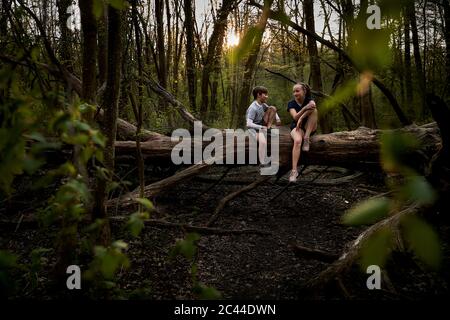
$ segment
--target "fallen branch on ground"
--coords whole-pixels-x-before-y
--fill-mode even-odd
[[[348,248],[341,256],[322,272],[307,282],[303,287],[305,290],[317,289],[321,288],[347,271],[356,261],[359,257],[360,251],[364,243],[367,239],[378,231],[385,227],[396,228],[403,217],[415,213],[417,209],[417,205],[413,205],[373,225],[360,234],[357,239],[353,241],[347,246]]]
[[[165,190],[175,186],[180,182],[191,178],[196,175],[205,170],[211,165],[207,163],[203,162],[202,163],[196,164],[186,169],[181,171],[170,177],[146,186],[144,189],[144,197],[148,198],[152,198],[158,195]],[[107,203],[108,206],[113,206],[117,202],[119,202],[119,206],[123,208],[131,206],[136,204],[136,199],[140,197],[139,190],[135,190],[132,192],[127,194],[120,198],[109,200]]]
[[[220,213],[228,202],[229,202],[237,197],[242,194],[250,191],[254,189],[259,185],[273,177],[271,176],[263,176],[249,185],[236,191],[231,193],[225,197],[221,199],[215,210],[213,214],[209,220],[206,225],[208,227],[214,223],[217,219]]]
[[[296,256],[306,259],[312,259],[329,263],[333,262],[339,258],[339,255],[328,252],[322,250],[309,248],[298,244],[292,244],[290,245]]]
[[[205,227],[190,225],[188,224],[176,223],[160,220],[149,219],[144,221],[145,226],[150,226],[164,228],[173,228],[180,229],[191,232],[196,232],[202,234],[226,235],[253,234],[262,235],[264,236],[271,235],[271,233],[267,231],[255,229],[226,229]],[[128,217],[116,216],[114,217],[110,217],[110,221],[117,221],[124,222],[128,220]]]

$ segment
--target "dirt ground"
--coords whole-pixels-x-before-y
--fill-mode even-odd
[[[328,263],[297,257],[289,245],[294,243],[337,254],[341,253],[347,243],[355,239],[364,227],[353,228],[342,225],[340,220],[345,211],[359,201],[386,191],[383,176],[379,173],[366,172],[345,183],[329,184],[330,180],[355,173],[345,172],[338,168],[309,167],[299,179],[299,183],[288,188],[278,198],[272,199],[287,185],[287,176],[276,182],[274,178],[249,192],[241,195],[226,205],[213,227],[225,229],[241,229],[248,228],[269,231],[270,235],[247,234],[233,235],[201,235],[195,260],[198,270],[198,280],[217,289],[225,299],[277,299],[326,300],[343,299],[386,300],[440,298],[448,295],[449,273],[449,226],[439,225],[438,232],[444,245],[444,264],[440,273],[429,272],[409,253],[394,253],[388,262],[387,269],[392,285],[372,292],[366,288],[367,275],[356,265],[348,274],[342,276],[341,286],[334,282],[316,293],[305,293],[301,288],[304,283],[325,269]],[[132,238],[123,223],[113,222],[113,233],[116,239],[124,239],[129,245],[127,253],[131,261],[131,267],[119,273],[118,282],[121,296],[131,298],[160,299],[191,299],[196,297],[193,292],[190,271],[190,262],[181,256],[170,258],[170,253],[177,240],[182,239],[186,233],[182,230],[146,226],[139,238]],[[220,183],[214,184],[226,168],[212,168],[198,177],[184,183],[158,197],[154,202],[157,211],[152,218],[201,226],[209,220],[219,200],[231,192],[238,190],[258,176],[257,167],[234,167]],[[54,237],[47,231],[41,231],[31,224],[0,226],[0,248],[10,250],[20,255],[20,262],[29,262],[31,250],[38,247],[51,247]],[[37,286],[21,290],[13,297],[32,297],[42,299],[60,297],[61,293],[50,285],[48,268],[39,272]],[[30,194],[24,193],[0,209],[0,216],[15,219],[39,205],[39,200],[30,199]],[[155,180],[171,173],[153,169],[145,174]],[[55,259],[51,252],[47,256],[49,266]],[[119,212],[110,214],[127,216],[132,212]]]

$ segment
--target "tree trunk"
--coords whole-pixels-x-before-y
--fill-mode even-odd
[[[250,46],[250,50],[245,64],[241,90],[240,91],[238,109],[238,113],[237,122],[238,126],[244,126],[246,121],[245,116],[246,111],[248,108],[250,101],[253,97],[251,95],[251,91],[253,86],[255,73],[256,71],[257,60],[260,49],[263,36],[269,16],[270,8],[272,1],[264,1],[263,11],[255,31],[255,35]]]
[[[107,28],[107,9],[106,5],[103,5],[102,13],[98,21],[98,35],[97,33],[98,41],[98,72],[99,76],[98,78],[100,87],[104,85],[106,80],[107,74],[107,58],[108,60],[107,54],[108,46],[107,48],[108,43]]]
[[[68,7],[71,5],[72,1],[70,0],[61,0],[56,2],[58,9],[58,16],[59,16],[58,20],[60,32],[60,45],[59,47],[61,60],[62,64],[66,67],[69,72],[73,72],[73,68],[72,63],[73,59],[71,54],[72,52],[72,48],[73,38],[71,32],[67,26],[67,22],[70,16],[67,12]]]
[[[145,179],[144,172],[144,164],[142,152],[141,147],[141,140],[142,138],[140,133],[142,128],[143,120],[142,100],[143,96],[142,82],[143,78],[143,70],[142,47],[142,39],[141,34],[142,34],[138,20],[137,0],[132,1],[132,17],[135,34],[136,52],[137,59],[138,65],[138,96],[137,103],[133,93],[130,87],[129,97],[131,102],[137,125],[136,128],[136,152],[138,172],[140,187],[140,197],[144,196]],[[139,204],[139,211],[141,211],[141,208]]]
[[[10,6],[9,1],[5,0],[1,0],[0,21],[0,40],[3,41],[3,39],[2,38],[7,35],[8,27],[7,21],[8,13]]]
[[[369,82],[365,88],[363,85],[358,95],[358,102],[360,107],[361,121],[362,125],[369,128],[376,128],[375,115],[372,101],[371,88],[371,83]],[[366,15],[367,10],[368,6],[368,0],[360,0],[360,6],[358,15],[354,23],[354,27],[358,28],[365,25]],[[365,83],[364,75],[360,75],[360,83]],[[351,44],[355,47],[362,44],[355,43]]]
[[[166,62],[166,66],[165,71],[166,69],[166,88],[170,88],[167,85],[170,81],[170,76],[169,78],[171,67],[170,63],[173,49],[172,32],[171,20],[172,18],[171,10],[169,2],[169,0],[165,0],[166,14],[167,36],[166,54],[165,58]]]
[[[166,68],[167,64],[166,62],[164,30],[164,23],[163,19],[164,11],[164,0],[155,0],[155,10],[156,30],[157,44],[158,66],[158,79],[159,83],[163,88],[167,88],[167,72]],[[167,104],[165,100],[161,99],[160,104],[165,112],[167,108]]]
[[[217,75],[219,64],[219,60],[222,53],[223,42],[224,40],[227,26],[228,16],[234,6],[236,0],[223,0],[222,5],[217,14],[217,18],[211,35],[209,39],[208,47],[203,69],[201,85],[201,103],[200,110],[201,118],[204,119],[207,114],[209,106],[209,100],[210,76],[217,77]]]
[[[405,8],[404,21],[404,30],[405,36],[404,51],[405,49],[404,56],[404,61],[405,65],[404,72],[406,95],[406,102],[408,106],[408,110],[407,111],[409,116],[413,118],[414,116],[413,92],[412,82],[411,61],[410,28],[409,18]]]
[[[426,84],[423,70],[418,33],[417,21],[415,11],[415,3],[412,1],[408,1],[407,11],[408,15],[408,19],[410,23],[411,28],[413,48],[414,54],[414,58],[416,70],[420,92],[419,92],[422,104],[422,108],[421,113],[423,117],[425,114],[426,103],[425,99],[426,95]]]
[[[122,11],[117,9],[108,4],[108,60],[106,86],[104,97],[104,120],[102,124],[102,131],[106,138],[106,142],[104,154],[104,164],[107,170],[112,173],[114,169],[115,146],[116,134],[116,129],[118,114],[118,102],[120,95],[120,86],[122,58]],[[107,213],[105,204],[106,194],[106,189],[107,181],[99,177],[96,193],[96,200],[93,219],[107,219]],[[110,241],[110,230],[109,223],[106,221],[102,228],[98,241],[102,244],[107,245]]]
[[[445,0],[443,1],[444,7],[444,21],[445,19],[444,28],[444,34],[446,46],[446,85],[445,89],[447,100],[450,98],[450,2],[449,0]]]
[[[375,114],[372,99],[370,82],[367,87],[368,88],[362,88],[363,92],[361,92],[358,100],[359,100],[361,112],[361,124],[366,127],[374,129],[375,127],[376,129]]]
[[[188,93],[191,110],[196,111],[196,82],[195,63],[194,48],[195,50],[194,32],[193,13],[191,0],[184,0],[185,23],[186,41],[186,49],[185,53],[186,59],[186,72],[188,88]]]
[[[82,78],[82,98],[88,103],[95,104],[97,87],[96,78],[96,64],[97,42],[97,23],[93,11],[93,2],[90,0],[80,0],[79,4],[80,8],[81,19],[83,38],[83,55]],[[92,120],[93,114],[92,112],[88,117],[89,121]]]
[[[319,58],[317,46],[315,39],[311,37],[307,37],[307,45],[310,58],[310,66],[312,83],[312,89],[322,92],[323,90],[322,78]],[[315,33],[314,9],[314,0],[304,0],[303,3],[305,18],[306,25],[306,29],[310,32]],[[331,114],[320,113],[319,122],[321,129],[322,133],[328,133],[333,131],[330,115]],[[319,105],[319,112],[320,110],[320,103]]]

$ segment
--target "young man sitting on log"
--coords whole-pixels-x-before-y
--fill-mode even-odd
[[[267,142],[266,137],[267,133],[267,129],[271,129],[273,127],[274,123],[279,126],[282,124],[279,116],[278,116],[276,107],[267,105],[268,95],[268,89],[262,86],[256,86],[253,90],[253,94],[254,100],[247,110],[246,115],[246,127],[254,137],[255,136],[259,144],[259,158],[263,166],[266,165],[265,161],[266,157],[265,153]]]
[[[318,112],[314,101],[311,96],[311,91],[308,85],[301,83],[294,85],[293,90],[294,99],[288,103],[287,111],[291,114],[293,120],[291,124],[291,136],[294,141],[292,153],[292,170],[289,178],[289,182],[296,182],[298,175],[297,165],[300,158],[301,150],[308,152],[310,147],[310,135],[315,133],[317,129]]]

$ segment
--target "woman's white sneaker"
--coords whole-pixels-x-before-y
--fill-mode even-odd
[[[297,170],[292,170],[289,177],[289,182],[291,182],[292,183],[297,181],[297,178],[299,174]]]
[[[310,149],[310,140],[311,139],[308,138],[304,139],[302,150],[306,152],[308,152]]]

